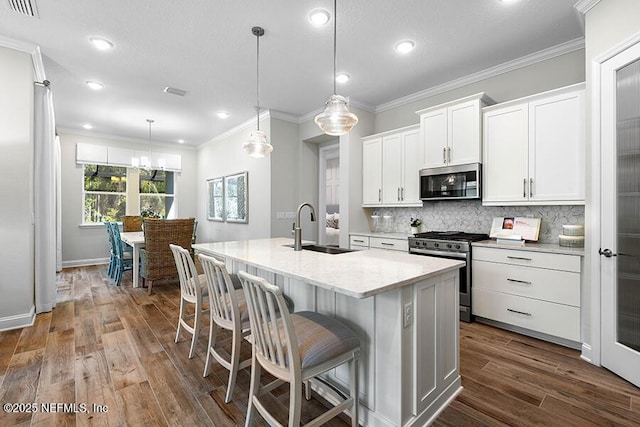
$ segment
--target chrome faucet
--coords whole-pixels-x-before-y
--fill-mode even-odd
[[[304,206],[308,206],[310,209],[310,215],[311,221],[316,222],[315,215],[315,210],[313,206],[309,203],[302,203],[297,210],[296,223],[294,223],[294,227],[293,231],[294,235],[294,250],[298,251],[302,250],[302,235],[301,222],[300,217],[301,211]]]

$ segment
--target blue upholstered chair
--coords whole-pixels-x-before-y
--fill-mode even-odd
[[[111,225],[113,237],[113,244],[115,252],[115,271],[113,277],[114,283],[116,286],[120,286],[123,273],[133,269],[133,260],[131,252],[124,250],[120,234],[119,224],[114,222]]]
[[[114,239],[113,234],[112,227],[110,222],[104,222],[108,238],[110,252],[108,268],[108,277],[112,279],[114,278],[116,263],[116,257],[114,245]]]

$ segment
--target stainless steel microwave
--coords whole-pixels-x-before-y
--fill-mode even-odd
[[[425,169],[420,170],[419,174],[420,184],[420,196],[421,200],[447,200],[470,199],[477,199],[481,198],[481,163],[473,163],[469,164]]]

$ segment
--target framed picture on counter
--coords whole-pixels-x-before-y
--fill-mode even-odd
[[[541,219],[539,218],[515,217],[497,217],[493,219],[490,235],[491,238],[500,238],[515,239],[531,241],[538,241]]]

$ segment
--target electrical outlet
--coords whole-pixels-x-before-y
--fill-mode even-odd
[[[413,323],[414,316],[413,309],[413,304],[410,302],[404,304],[403,309],[403,327],[405,328],[409,326]]]

